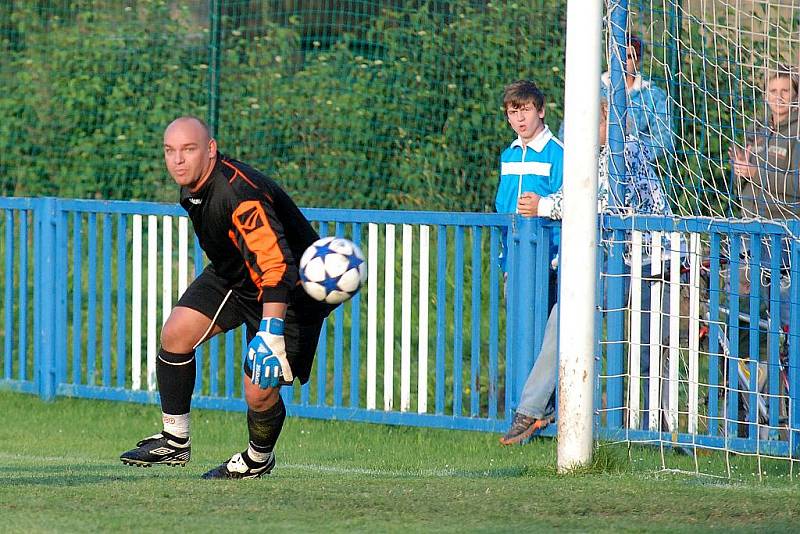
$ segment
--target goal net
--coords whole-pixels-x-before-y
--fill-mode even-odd
[[[603,218],[599,299],[604,334],[599,336],[600,397],[597,401],[600,427],[612,441],[658,444],[663,468],[717,475],[793,475],[798,448],[798,314],[798,216],[800,212],[800,120],[797,79],[800,2],[795,0],[607,1],[605,26],[607,67],[602,92],[608,105],[607,152],[609,210],[620,215]],[[724,454],[704,454],[713,449]]]

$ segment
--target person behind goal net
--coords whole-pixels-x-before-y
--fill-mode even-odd
[[[766,116],[747,129],[743,145],[731,147],[729,152],[740,200],[742,218],[778,221],[797,220],[800,216],[800,115],[797,110],[798,102],[798,75],[794,69],[784,64],[767,73],[765,87]],[[735,288],[740,316],[750,316],[750,295],[757,291],[759,306],[758,314],[762,319],[769,317],[770,299],[770,289],[773,283],[779,283],[779,317],[768,318],[781,327],[787,327],[789,318],[790,258],[790,238],[782,238],[777,251],[767,236],[759,243],[754,243],[745,235],[741,240],[740,251],[737,258],[730,258],[733,267],[739,269],[739,287]],[[750,334],[760,326],[740,322],[738,344],[739,359],[759,361],[760,368],[767,364],[762,362],[767,354],[767,336],[759,336],[758,354],[751,354]],[[770,267],[774,254],[779,256],[780,280],[773,281]],[[758,248],[759,264],[754,263],[754,252]],[[740,434],[746,429],[743,424],[739,429]],[[747,416],[740,413],[740,421]]]

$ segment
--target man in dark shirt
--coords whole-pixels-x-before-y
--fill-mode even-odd
[[[297,263],[305,249],[320,237],[287,194],[273,181],[247,165],[220,154],[206,124],[197,117],[178,117],[164,132],[164,156],[169,173],[180,187],[180,202],[189,215],[199,241],[210,262],[180,298],[163,327],[156,367],[162,410],[163,431],[137,443],[137,447],[120,455],[124,464],[146,466],[154,464],[183,465],[190,459],[189,412],[196,374],[194,350],[208,338],[246,324],[249,345],[244,365],[249,445],[245,452],[234,454],[230,460],[204,474],[202,478],[256,478],[269,473],[275,465],[274,448],[287,413],[279,393],[281,385],[291,384],[296,377],[304,384],[308,379],[323,321],[334,307],[312,300],[299,285]]]

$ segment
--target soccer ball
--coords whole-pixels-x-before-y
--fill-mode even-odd
[[[366,264],[362,251],[354,243],[347,239],[336,237],[325,237],[316,241],[306,249],[300,260],[299,268],[301,281],[304,289],[311,297],[318,301],[323,301],[330,304],[339,304],[349,299],[358,292],[366,277]]]

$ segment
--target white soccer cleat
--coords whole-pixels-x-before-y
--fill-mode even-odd
[[[275,465],[275,457],[274,452],[271,452],[266,462],[254,467],[249,466],[245,461],[241,453],[236,453],[225,463],[209,471],[202,475],[202,479],[252,479],[260,477],[271,472]]]

